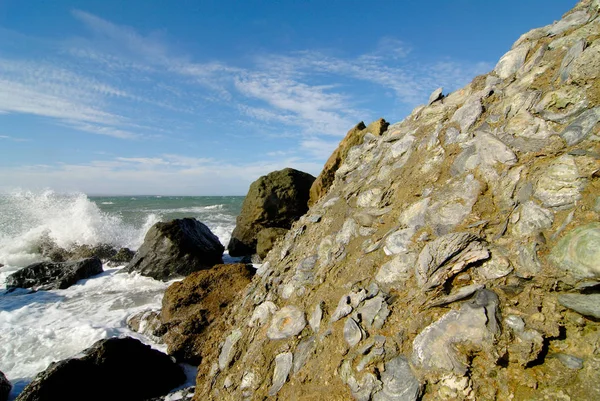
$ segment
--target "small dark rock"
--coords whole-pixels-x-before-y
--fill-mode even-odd
[[[30,265],[14,273],[7,278],[6,285],[7,289],[20,288],[33,288],[37,290],[65,289],[76,283],[79,280],[84,279],[103,272],[101,260],[96,257],[76,261],[58,263],[52,262],[41,262]]]
[[[186,218],[182,219],[176,219],[169,222],[160,222],[151,227],[145,237],[144,242],[124,271],[132,272],[136,271],[143,275],[165,281],[175,277],[186,276],[192,272],[210,268],[216,264],[223,263],[222,256],[224,247],[206,225],[193,218]]]
[[[108,259],[108,264],[112,266],[116,266],[126,264],[130,262],[133,258],[135,254],[136,253],[128,248],[121,248],[116,254]]]
[[[98,401],[129,401],[142,400],[163,395],[184,382],[186,377],[182,369],[168,356],[133,338],[113,338],[99,341],[85,351],[82,357],[68,359],[52,364],[28,384],[16,401],[73,401],[77,400]]]
[[[12,388],[11,384],[4,374],[4,373],[0,371],[0,401],[6,401],[10,392]]]

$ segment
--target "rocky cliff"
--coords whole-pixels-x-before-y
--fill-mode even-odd
[[[489,400],[600,399],[600,123],[600,0],[583,0],[557,23],[525,33],[489,74],[478,77],[466,87],[414,110],[404,121],[390,125],[380,137],[366,133],[359,146],[352,147],[336,172],[330,188],[276,245],[243,294],[222,318],[223,333],[213,333],[210,349],[199,367],[195,399],[365,400],[466,399]]]

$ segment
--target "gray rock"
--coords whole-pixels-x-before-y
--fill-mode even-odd
[[[484,280],[493,280],[499,278],[504,277],[511,273],[513,269],[510,262],[506,257],[498,255],[492,251],[492,258],[486,261],[476,270],[477,274],[481,276]]]
[[[387,303],[384,298],[380,295],[365,301],[363,305],[357,309],[357,313],[361,316],[361,324],[365,326],[368,329],[372,327],[380,328],[382,327],[377,327],[380,321],[382,326],[389,312],[387,308]]]
[[[90,258],[77,261],[57,263],[51,262],[41,262],[32,264],[8,276],[6,280],[6,288],[10,289],[19,288],[33,288],[37,290],[65,289],[73,285],[78,281],[98,274],[103,272],[101,260],[97,257]]]
[[[409,279],[412,275],[414,263],[416,259],[416,254],[412,253],[405,253],[397,255],[391,260],[382,265],[374,279],[383,286],[387,287],[392,286],[401,285]]]
[[[564,57],[559,70],[559,76],[563,82],[567,80],[569,76],[571,67],[573,61],[583,53],[585,47],[586,41],[585,39],[580,39],[573,45],[569,49]]]
[[[136,253],[134,257],[124,270],[130,272],[138,272],[142,275],[165,281],[177,277],[185,276],[195,271],[207,269],[217,264],[223,263],[222,256],[224,248],[217,237],[213,234],[207,226],[193,218],[186,218],[182,219],[176,219],[169,222],[160,222],[155,224],[147,232],[143,243]]]
[[[440,319],[427,327],[416,337],[413,343],[413,360],[424,369],[435,370],[451,371],[459,375],[464,375],[468,368],[466,356],[459,351],[456,345],[461,343],[461,350],[470,346],[480,350],[485,350],[490,348],[499,329],[496,316],[499,301],[496,294],[488,290],[480,290],[474,299],[462,305],[460,309],[450,311]]]
[[[560,304],[583,315],[600,319],[600,294],[562,294],[557,297]]]
[[[416,266],[417,283],[424,289],[429,289],[441,285],[449,278],[460,272],[468,265],[475,262],[489,257],[489,252],[477,239],[475,235],[468,233],[451,233],[443,236],[429,243],[424,247],[419,255]]]
[[[271,324],[267,332],[267,337],[272,340],[277,340],[286,338],[297,335],[303,330],[306,325],[306,321],[304,312],[294,306],[287,306],[282,308],[274,314]]]
[[[315,307],[309,318],[309,324],[314,333],[318,333],[323,314],[321,303],[318,303]]]
[[[586,139],[600,120],[600,106],[593,108],[585,111],[565,128],[559,135],[566,141],[569,146],[576,145]]]
[[[595,222],[582,226],[580,226],[568,232],[556,245],[552,250],[550,259],[554,262],[557,267],[573,272],[577,277],[600,277],[600,223]]]
[[[461,131],[465,131],[469,129],[475,122],[483,112],[483,108],[480,99],[476,98],[468,101],[454,113],[450,121],[451,122],[455,122],[459,124]]]
[[[290,371],[292,367],[293,354],[290,352],[287,352],[279,354],[275,357],[275,365],[272,382],[272,385],[269,390],[268,394],[272,396],[276,395],[283,386],[287,380]]]
[[[532,201],[529,201],[520,206],[518,210],[510,217],[514,224],[513,229],[514,234],[520,237],[525,237],[537,234],[538,233],[551,227],[554,220],[554,214],[550,211],[541,207]]]
[[[383,194],[383,189],[376,187],[375,188],[371,188],[364,191],[359,195],[358,195],[356,203],[358,207],[367,208],[378,207],[381,201]]]
[[[432,307],[445,305],[461,300],[470,296],[476,292],[484,288],[484,284],[472,284],[467,286],[459,288],[459,289],[446,296],[444,296],[434,299],[431,303],[427,304],[427,307]]]
[[[413,401],[418,400],[421,392],[421,385],[414,375],[406,358],[401,355],[385,363],[385,369],[381,374],[381,380],[383,384],[383,388],[378,392],[373,395],[372,401]]]
[[[581,10],[582,11],[577,11],[570,14],[569,15],[553,24],[548,31],[548,36],[555,36],[560,34],[570,29],[581,25],[587,22],[589,18],[589,16],[585,11]]]
[[[516,245],[517,249],[518,264],[516,265],[517,269],[517,276],[524,278],[530,278],[536,275],[541,271],[541,267],[540,262],[537,255],[537,250],[538,246],[537,242],[527,242],[529,243],[520,244]]]
[[[469,214],[478,198],[481,189],[481,185],[477,179],[471,174],[464,177],[457,177],[448,181],[441,190],[437,191],[434,196],[426,213],[426,222],[433,230],[437,235],[449,233],[456,225],[461,223]]]
[[[351,347],[353,347],[361,341],[363,337],[362,331],[357,322],[351,317],[346,319],[344,326],[344,337],[347,343]]]
[[[293,358],[293,374],[297,373],[305,364],[306,362],[314,352],[316,348],[316,340],[315,336],[310,336],[298,344],[296,351]]]
[[[334,322],[346,316],[352,312],[353,308],[351,304],[351,299],[349,295],[343,295],[338,303],[337,307],[331,317],[330,322]]]
[[[229,366],[235,355],[236,351],[236,343],[240,340],[242,336],[242,332],[238,329],[236,329],[227,337],[219,355],[218,362],[219,368],[221,371],[225,369]]]
[[[266,324],[271,315],[275,313],[278,308],[273,302],[269,301],[265,301],[259,305],[255,308],[251,317],[248,323],[248,327],[260,327]]]
[[[494,71],[498,77],[505,79],[518,71],[522,67],[529,52],[531,48],[531,43],[524,43],[522,44],[503,55],[495,67]]]
[[[400,229],[392,233],[386,238],[384,247],[384,251],[386,255],[393,255],[401,253],[404,253],[408,251],[408,246],[412,237],[416,231],[412,226],[407,228]]]
[[[564,366],[570,369],[577,370],[579,370],[583,368],[583,360],[580,358],[576,357],[572,355],[561,353],[557,353],[553,355],[553,356],[559,360]]]
[[[430,105],[435,102],[439,100],[443,99],[443,90],[442,86],[431,93],[428,100],[428,105]]]
[[[536,182],[534,196],[542,202],[545,207],[564,209],[574,206],[575,202],[582,197],[581,192],[585,185],[585,180],[581,178],[573,156],[566,154],[555,159],[543,172]]]

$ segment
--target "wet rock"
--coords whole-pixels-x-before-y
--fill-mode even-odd
[[[451,233],[443,236],[427,244],[420,253],[417,261],[416,270],[417,281],[422,288],[429,289],[441,285],[449,278],[455,275],[461,271],[468,265],[475,262],[489,257],[489,252],[477,239],[477,237],[469,233]]]
[[[258,232],[265,228],[275,227],[289,229],[294,221],[298,220],[308,209],[309,190],[315,179],[312,175],[290,168],[286,168],[261,177],[251,184],[247,195],[244,200],[240,214],[237,218],[236,225],[227,248],[231,256],[242,256],[256,253],[257,237]]]
[[[222,371],[228,367],[233,359],[236,353],[236,345],[238,341],[242,338],[242,332],[238,329],[236,329],[227,337],[223,346],[220,354],[218,360],[219,369]]]
[[[152,226],[145,236],[144,242],[131,261],[124,269],[129,272],[138,272],[142,275],[165,281],[175,277],[185,276],[195,271],[207,269],[221,262],[224,248],[216,237],[207,226],[193,218],[185,218],[183,219],[176,219],[169,222],[159,222]]]
[[[600,120],[600,107],[596,107],[585,111],[567,126],[559,135],[566,141],[569,146],[578,144],[587,138],[591,133]]]
[[[173,283],[165,292],[162,302],[161,320],[166,330],[163,338],[167,346],[167,351],[179,361],[183,361],[193,364],[197,364],[208,350],[206,344],[210,340],[212,331],[219,327],[219,319],[228,309],[229,305],[236,301],[253,276],[255,270],[251,265],[239,264],[215,265],[212,269],[199,271],[191,274],[181,281]],[[229,334],[224,332],[223,337]]]
[[[532,46],[529,43],[525,43],[520,45],[512,50],[503,55],[495,67],[494,71],[500,78],[505,79],[518,71],[523,65],[527,56]]]
[[[8,396],[12,388],[12,384],[10,382],[6,377],[3,372],[0,371],[0,401],[6,401],[8,400]]]
[[[144,400],[165,394],[185,381],[185,376],[181,368],[166,355],[132,338],[113,338],[99,341],[83,352],[83,356],[53,363],[44,371],[37,375],[35,379],[27,385],[16,400],[23,401],[88,400],[92,401],[117,400]]]
[[[267,337],[272,340],[277,340],[286,338],[297,335],[303,330],[306,325],[306,321],[304,312],[294,306],[287,306],[282,308],[274,314],[269,328],[267,332]]]
[[[496,318],[497,309],[499,301],[495,293],[488,290],[480,290],[472,301],[463,304],[459,310],[453,310],[449,312],[436,322],[425,328],[415,339],[413,343],[413,360],[419,365],[428,370],[436,369],[455,372],[460,375],[464,375],[468,368],[466,356],[456,348],[456,344],[461,344],[461,351],[470,348],[480,350],[489,349],[494,340],[494,335],[498,333],[498,324]]]
[[[133,331],[143,334],[154,342],[159,344],[163,343],[162,337],[163,333],[163,327],[160,318],[160,311],[156,310],[148,310],[133,315],[128,318],[126,322],[127,326]]]
[[[551,259],[557,267],[570,271],[577,276],[582,277],[600,277],[600,223],[592,223],[578,227],[568,232],[556,245],[551,252]]]
[[[427,104],[430,105],[435,102],[440,100],[443,99],[443,90],[442,86],[431,93],[429,97],[428,102]]]
[[[31,288],[38,290],[65,289],[73,285],[78,281],[98,274],[103,272],[102,263],[98,257],[94,257],[77,261],[57,263],[49,262],[41,262],[30,265],[8,276],[6,280],[6,286],[8,289],[21,288]]]
[[[132,260],[136,253],[128,248],[120,248],[115,255],[108,259],[108,266],[119,266],[124,265],[128,263]]]
[[[414,375],[406,358],[401,355],[385,363],[385,369],[381,374],[381,380],[383,384],[383,388],[378,392],[373,395],[373,401],[413,401],[418,400],[421,392],[421,385]]]
[[[261,259],[264,259],[269,251],[272,249],[276,241],[285,236],[288,230],[289,229],[272,227],[273,228],[266,228],[259,231],[257,235],[257,239],[256,252]]]
[[[265,301],[256,307],[248,323],[248,327],[260,327],[266,324],[269,320],[270,316],[276,312],[278,308],[273,302],[269,301]]]
[[[356,321],[350,317],[346,319],[344,326],[344,337],[349,347],[353,347],[361,341],[363,337],[363,333],[361,329]]]
[[[535,188],[534,196],[542,202],[543,206],[561,209],[570,208],[581,198],[581,192],[584,186],[584,181],[580,176],[574,157],[567,154],[561,156],[552,162],[537,180]]]
[[[292,367],[293,354],[289,352],[278,354],[275,358],[275,365],[272,382],[272,385],[268,393],[271,397],[272,396],[276,395],[283,386],[287,380],[288,375]]]
[[[594,317],[592,318],[600,319],[600,294],[562,294],[558,296],[558,302],[562,305],[579,313],[585,316]]]

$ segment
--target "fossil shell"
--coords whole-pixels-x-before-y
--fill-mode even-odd
[[[294,306],[286,306],[275,313],[272,319],[271,324],[267,332],[267,337],[272,340],[282,339],[299,334],[303,330],[306,325],[306,321],[304,312]]]

